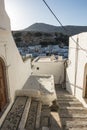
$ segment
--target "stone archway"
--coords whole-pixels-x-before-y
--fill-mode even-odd
[[[6,67],[4,61],[3,62],[2,58],[0,58],[0,116],[1,116],[3,112],[6,108],[8,101],[7,88],[6,75]]]

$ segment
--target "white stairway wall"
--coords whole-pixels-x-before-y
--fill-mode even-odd
[[[10,22],[9,18],[6,13],[5,10],[4,4],[4,0],[0,0],[0,57],[4,60],[6,67],[6,71],[7,85],[9,100],[9,105],[0,119],[0,125],[1,125],[5,117],[11,106],[15,96],[15,91],[18,89],[22,89],[22,88],[27,80],[31,74],[31,60],[29,59],[26,61],[24,63],[19,53],[15,43],[12,36],[10,28]]]

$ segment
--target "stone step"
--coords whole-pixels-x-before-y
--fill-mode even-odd
[[[1,130],[17,130],[18,127],[23,113],[26,103],[27,99],[27,97],[17,97],[11,109],[7,115],[5,119],[1,128]]]
[[[73,128],[87,128],[87,121],[80,121],[76,120],[78,121],[66,121],[63,125],[64,130],[66,127],[66,129]]]
[[[73,100],[67,99],[69,100],[57,100],[58,103],[66,103],[75,104],[73,103],[78,104],[82,104],[77,100]]]
[[[65,93],[61,94],[57,94],[57,97],[60,98],[74,98],[72,99],[76,98],[74,96],[69,94],[63,94]]]
[[[37,112],[36,120],[36,124],[35,128],[38,129],[40,128],[40,119],[41,115],[42,103],[40,102],[38,103]]]
[[[81,107],[66,107],[67,112],[69,110],[83,110],[83,111],[87,110],[87,108]],[[65,110],[65,107],[62,107],[61,110]]]
[[[87,130],[87,126],[86,128],[82,128],[78,127],[79,128],[75,128],[63,129],[66,130]]]
[[[69,102],[67,101],[72,102],[80,102],[76,99],[72,99],[66,98],[62,99],[61,98],[57,99],[57,101],[61,102],[59,101],[64,102]]]
[[[49,128],[47,127],[42,127],[42,130],[49,130]]]
[[[57,95],[57,100],[60,101],[75,101],[80,102],[78,99],[72,96],[68,97],[70,96],[62,97]]]
[[[18,130],[21,130],[25,128],[25,123],[26,125],[27,118],[29,111],[31,103],[31,98],[28,98],[24,111],[22,117],[18,128],[20,129]]]
[[[63,114],[61,113],[72,114],[87,114],[87,110],[82,110],[84,109],[80,110],[82,109],[67,109],[69,110],[65,109],[61,109],[60,108],[59,113]]]
[[[57,95],[58,99],[69,99],[67,98],[73,99],[77,99],[71,95],[67,95],[63,96],[65,95],[58,95],[60,94]]]
[[[69,107],[82,107],[83,105],[79,102],[67,102],[61,103],[63,102],[58,102],[60,110],[62,106],[63,107],[66,107],[64,108]]]
[[[48,127],[49,129],[50,123],[50,109],[48,105],[42,105],[41,114],[41,128],[44,127]]]
[[[63,118],[87,118],[87,114],[77,114],[79,113],[73,114],[61,113],[60,112],[60,117]]]
[[[87,118],[83,117],[84,118],[78,118],[74,117],[76,118],[72,117],[74,118],[70,117],[68,118],[60,118],[62,126],[63,125],[64,125],[68,122],[78,122],[76,121],[81,122],[85,122],[83,121],[87,122]]]
[[[37,113],[38,103],[40,102],[33,100],[32,99],[30,108],[27,119],[25,126],[25,129],[28,130],[34,130],[35,128],[36,123]]]

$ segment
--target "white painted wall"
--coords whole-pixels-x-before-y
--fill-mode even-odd
[[[30,59],[24,62],[23,61],[21,58],[21,57],[15,44],[10,32],[8,31],[6,31],[0,30],[0,58],[1,56],[3,60],[3,57],[6,63],[7,69],[9,80],[10,94],[11,92],[10,97],[12,98],[14,97],[14,93],[16,89],[20,88],[20,90],[23,86],[25,82],[31,73]]]
[[[63,83],[64,79],[64,60],[58,60],[60,61],[52,62],[34,62],[32,63],[33,67],[32,70],[34,75],[44,74],[49,75],[53,75],[54,77],[54,82],[55,84],[59,84]],[[40,70],[37,69],[38,67],[39,69]]]
[[[10,30],[11,26],[10,28],[10,20],[5,10],[4,0],[0,0],[0,28],[3,29]]]
[[[29,77],[31,73],[31,68],[30,61],[31,63],[30,59],[25,62],[23,62],[16,46],[12,36],[10,28],[10,24],[9,19],[5,11],[4,6],[4,0],[0,0],[0,56],[4,61],[6,66],[6,70],[7,84],[9,96],[9,101],[10,101],[9,105],[3,115],[0,119],[0,125],[1,125],[5,117],[11,106],[15,96],[15,92],[17,89],[21,89],[25,83],[26,81]]]
[[[87,62],[87,33],[80,33],[80,34],[73,36],[73,38],[76,42],[78,38],[78,43],[80,46],[81,47],[76,46],[76,44],[72,40],[70,37],[69,46],[69,62],[72,62],[68,65],[66,79],[66,84],[67,90],[75,96],[87,107],[87,104],[85,102],[83,96],[84,98],[84,78],[85,66]],[[82,48],[86,50],[86,52],[81,49]],[[75,48],[78,47],[78,49]],[[77,54],[77,59],[76,57]],[[77,63],[77,67],[76,65]],[[75,78],[76,76],[76,80]]]

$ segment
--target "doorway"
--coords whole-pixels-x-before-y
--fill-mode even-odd
[[[7,90],[6,77],[6,69],[4,61],[0,58],[0,117],[1,115],[5,109],[7,105],[7,100],[8,102],[7,97]]]

